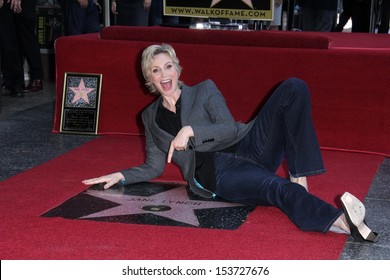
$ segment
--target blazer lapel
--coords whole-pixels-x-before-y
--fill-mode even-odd
[[[170,143],[174,137],[160,128],[155,121],[158,109],[161,102],[161,96],[153,105],[153,112],[152,119],[150,122],[151,126],[150,128],[153,134],[154,140],[156,144],[160,149],[165,150],[169,147]],[[182,89],[181,98],[181,118],[182,126],[188,125],[189,116],[194,100],[194,95],[192,90],[190,87],[183,85]]]
[[[182,86],[181,101],[181,118],[182,126],[188,125],[188,121],[192,105],[194,101],[194,95],[190,87],[184,85]]]
[[[155,143],[161,150],[168,151],[168,150],[170,143],[174,137],[162,129],[158,126],[155,120],[156,118],[158,109],[161,102],[161,97],[154,103],[153,112],[150,122],[150,129],[152,133],[152,137],[153,137]]]

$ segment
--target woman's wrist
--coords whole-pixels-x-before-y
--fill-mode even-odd
[[[121,172],[117,172],[112,175],[117,176],[118,180],[118,184],[121,185],[125,185],[126,181],[124,176]]]

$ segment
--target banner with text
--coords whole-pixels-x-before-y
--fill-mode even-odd
[[[244,20],[273,20],[274,0],[164,0],[164,15],[193,17],[210,18],[224,18]]]

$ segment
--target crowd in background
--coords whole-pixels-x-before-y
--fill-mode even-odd
[[[284,25],[285,18],[291,16],[287,9],[295,8],[296,15],[299,17],[294,28],[303,31],[324,31],[329,32],[336,31],[343,31],[348,21],[352,22],[351,32],[365,32],[388,33],[389,27],[389,22],[390,0],[278,0],[274,0],[274,20],[263,26],[270,29],[277,30],[285,30],[289,28]],[[201,21],[201,19],[178,16],[165,16],[163,10],[163,0],[109,0],[110,17],[109,21],[110,25],[141,26],[172,25],[187,25],[197,21]],[[101,27],[104,24],[103,19],[103,11],[105,7],[106,0],[37,0],[45,3],[49,1],[61,4],[62,10],[64,15],[65,29],[71,29],[73,25],[85,25],[90,27],[92,32],[100,26],[95,22],[99,21]],[[370,21],[372,16],[375,16],[375,30],[370,30]],[[372,11],[372,1],[374,1],[374,7],[375,11]],[[84,33],[89,31],[85,30],[78,31]],[[72,30],[65,34],[71,34]]]
[[[36,27],[37,5],[57,5],[62,14],[63,35],[74,35],[98,32],[104,24],[103,19],[105,0],[0,0],[0,38],[1,84],[4,93],[17,97],[24,97],[25,93],[41,91],[43,87],[43,75],[40,51],[36,36]],[[294,16],[298,16],[298,23],[295,29],[306,31],[343,32],[348,20],[352,23],[351,32],[371,32],[372,0],[300,0],[292,1],[274,0],[274,20],[267,25],[266,29],[284,30],[283,19],[287,13],[286,9],[293,5],[296,12]],[[173,26],[188,25],[199,19],[194,18],[175,16],[165,16],[163,12],[163,0],[110,0],[110,25],[141,26],[155,26],[162,25]],[[375,33],[389,33],[390,0],[375,0]],[[25,80],[25,70],[27,64],[29,80],[27,86]]]

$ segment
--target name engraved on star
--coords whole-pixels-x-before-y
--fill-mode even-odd
[[[160,203],[163,203],[171,204],[182,205],[188,205],[201,206],[202,204],[202,202],[198,201],[177,201],[165,200]]]
[[[164,204],[189,205],[198,205],[198,206],[202,205],[202,201],[198,201],[180,200],[163,200],[157,201],[156,199],[144,198],[134,197],[132,197],[128,199],[128,201],[137,202],[142,202],[155,203]]]
[[[145,198],[131,197],[133,198],[129,198],[128,201],[132,201],[143,202],[155,202],[155,200],[153,199]]]

